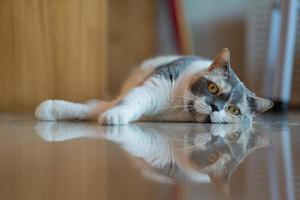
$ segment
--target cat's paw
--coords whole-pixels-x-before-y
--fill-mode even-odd
[[[38,122],[35,126],[35,130],[36,132],[40,137],[46,141],[56,141],[56,137],[58,134],[56,133],[59,129],[56,122]]]
[[[56,120],[54,110],[54,101],[52,100],[47,100],[43,102],[36,108],[35,113],[35,117],[40,120],[49,121],[54,121]]]
[[[130,121],[128,116],[128,112],[122,109],[115,108],[107,111],[100,115],[100,117],[98,119],[99,123],[107,125],[124,125],[129,123]]]

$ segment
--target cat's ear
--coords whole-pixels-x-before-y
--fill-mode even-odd
[[[252,143],[248,143],[250,144],[249,151],[250,152],[252,152],[256,150],[257,149],[269,146],[271,144],[271,140],[265,135],[260,133],[256,133],[255,137],[255,141]]]
[[[218,174],[209,174],[209,175],[211,179],[223,193],[226,197],[228,197],[230,192],[230,176],[229,172],[224,172],[226,173]]]
[[[273,102],[270,100],[263,98],[255,96],[250,97],[252,98],[252,102],[253,102],[252,108],[255,114],[256,113],[260,113],[264,112],[273,107]]]
[[[223,48],[218,54],[213,61],[209,68],[209,71],[211,71],[217,68],[225,68],[223,67],[228,68],[230,65],[230,52],[228,48]]]

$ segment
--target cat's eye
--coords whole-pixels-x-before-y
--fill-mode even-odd
[[[239,115],[240,113],[240,111],[238,107],[233,105],[232,105],[228,107],[228,111],[234,115]]]
[[[227,136],[227,138],[230,142],[234,142],[238,140],[239,136],[239,134],[235,132],[236,133],[232,133]]]
[[[215,83],[211,82],[210,82],[207,87],[208,91],[212,94],[215,95],[219,93],[219,89],[217,85]]]
[[[218,160],[219,156],[219,153],[217,151],[213,151],[215,152],[210,153],[207,158],[208,162],[210,163],[214,163]]]

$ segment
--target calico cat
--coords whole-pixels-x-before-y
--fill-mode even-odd
[[[272,101],[258,97],[252,92],[246,88],[233,71],[230,65],[230,51],[226,48],[223,48],[213,61],[194,56],[171,56],[159,57],[145,61],[140,67],[136,69],[125,83],[120,96],[116,99],[108,102],[102,101],[83,104],[69,102],[61,100],[48,100],[41,103],[37,108],[34,115],[41,120],[70,120],[74,119],[83,120],[93,120],[97,119],[102,124],[114,125],[125,124],[138,120],[159,121],[203,122],[222,123],[231,123],[245,121],[251,121],[254,115],[265,111],[272,107]]]

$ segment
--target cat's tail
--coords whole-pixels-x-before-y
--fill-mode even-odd
[[[48,100],[44,101],[36,108],[35,113],[35,117],[40,120],[46,121],[69,120],[97,120],[100,114],[112,107],[116,104],[116,101],[105,101],[92,99],[83,103],[75,103],[62,100]]]

